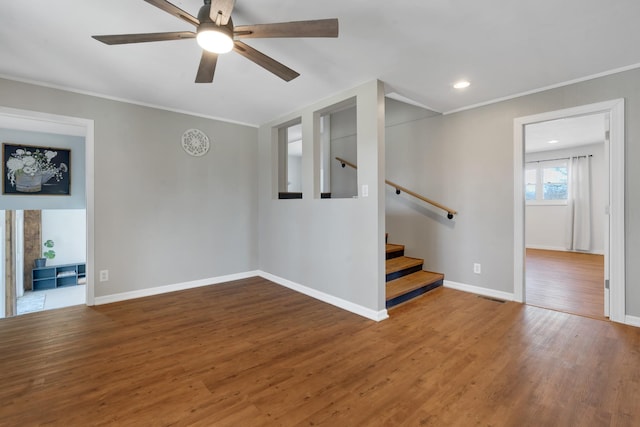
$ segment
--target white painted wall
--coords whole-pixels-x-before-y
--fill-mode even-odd
[[[605,215],[606,195],[608,175],[605,168],[604,155],[604,143],[576,147],[569,149],[530,153],[525,156],[525,161],[538,161],[582,155],[591,155],[592,191],[591,207],[592,219],[591,233],[592,237],[592,248],[589,253],[604,254],[604,227],[607,219]],[[566,251],[566,241],[568,221],[568,209],[566,205],[526,205],[525,214],[525,246],[531,248]]]
[[[77,263],[82,263],[86,262],[86,244],[87,240],[86,231],[86,211],[83,209],[70,209],[66,210],[42,210],[42,242],[49,240],[53,240],[55,245],[53,249],[57,256],[52,260],[47,260],[47,265],[57,265]]]

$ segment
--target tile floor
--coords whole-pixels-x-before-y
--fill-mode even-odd
[[[84,304],[86,303],[86,285],[73,286],[48,290],[36,291],[26,291],[24,295],[18,298],[17,305],[17,315],[33,312],[54,309],[70,306]]]

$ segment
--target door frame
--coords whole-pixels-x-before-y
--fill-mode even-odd
[[[95,266],[94,259],[94,140],[94,120],[88,119],[12,108],[0,106],[0,117],[4,120],[13,120],[20,125],[20,129],[44,132],[64,133],[69,130],[70,134],[84,136],[85,142],[85,187],[87,240],[86,245],[86,305],[91,306],[95,304],[94,277]]]
[[[525,142],[524,127],[529,124],[564,118],[603,113],[609,118],[610,128],[608,151],[605,155],[609,160],[609,202],[608,209],[609,237],[608,254],[605,254],[605,259],[608,264],[610,297],[609,302],[609,320],[622,323],[626,322],[625,297],[626,286],[625,279],[625,220],[624,216],[625,172],[624,98],[521,117],[514,119],[514,301],[525,303],[525,236],[524,217],[525,211],[524,188],[524,146]]]

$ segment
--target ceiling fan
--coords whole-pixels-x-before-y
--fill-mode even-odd
[[[197,18],[193,16],[165,0],[144,0],[160,9],[193,25],[197,28],[195,33],[191,31],[91,36],[95,39],[109,45],[188,39],[196,38],[199,45],[204,49],[195,80],[196,83],[212,83],[217,61],[219,55],[233,50],[286,81],[289,81],[299,76],[297,72],[237,39],[251,38],[314,37],[338,37],[338,19],[328,19],[252,25],[234,26],[231,16],[236,0],[204,0],[204,5],[200,8]]]

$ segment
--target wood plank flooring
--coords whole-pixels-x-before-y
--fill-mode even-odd
[[[604,319],[604,291],[603,287],[604,273],[604,257],[600,255],[568,252],[526,249],[526,303],[532,305],[595,318]]]
[[[392,318],[376,323],[258,278],[95,307],[73,307],[0,320],[0,426],[318,426],[640,426],[640,329],[510,302],[500,303],[450,289],[437,289],[395,309]]]

